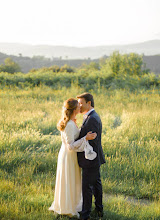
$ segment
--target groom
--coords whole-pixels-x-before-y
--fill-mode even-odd
[[[100,168],[101,164],[105,163],[105,160],[101,144],[101,140],[102,124],[99,115],[95,112],[94,107],[94,101],[93,96],[89,93],[84,93],[78,96],[77,96],[79,104],[80,104],[80,112],[85,115],[84,116],[84,120],[81,129],[80,134],[78,139],[79,139],[83,137],[90,131],[95,132],[97,133],[97,137],[93,140],[88,142],[93,148],[93,150],[97,153],[97,157],[93,160],[89,160],[85,159],[84,152],[80,152],[76,155],[78,155],[78,161],[79,165],[82,169],[82,187],[83,203],[81,215],[81,219],[85,220],[89,220],[90,219],[90,215],[92,204],[92,194],[94,194],[95,200],[95,205],[98,216],[101,217],[103,216],[102,194],[102,186],[100,176]]]

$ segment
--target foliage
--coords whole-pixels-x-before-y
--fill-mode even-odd
[[[29,74],[16,73],[13,75],[6,73],[0,73],[0,83],[1,87],[10,86],[14,85],[20,88],[28,87],[32,88],[36,86],[45,85],[52,87],[54,89],[60,88],[64,86],[68,88],[73,83],[81,87],[87,89],[85,90],[94,88],[97,89],[100,87],[106,88],[111,90],[118,89],[128,89],[134,91],[141,89],[159,88],[160,84],[160,78],[156,77],[153,73],[149,74],[145,74],[141,76],[124,75],[120,75],[114,76],[111,74],[103,73],[100,71],[85,71],[81,69],[74,73],[60,72],[53,72],[53,69],[43,68],[39,70],[32,70]]]
[[[114,52],[107,60],[106,58],[106,62],[103,66],[102,64],[102,72],[104,72],[114,75],[112,76],[123,75],[132,75],[136,76],[136,75],[140,76],[144,74],[144,73],[148,73],[148,69],[144,69],[145,65],[143,62],[143,58],[142,55],[140,55],[133,53],[121,55],[119,52]]]
[[[7,73],[1,72],[0,75],[0,81],[1,87],[14,85],[20,88],[28,87],[32,88],[36,86],[45,85],[52,87],[53,89],[57,89],[64,86],[70,87],[72,83],[75,83],[76,85],[86,89],[90,89],[94,88],[98,89],[103,87],[111,90],[118,89],[128,89],[131,91],[135,91],[139,89],[144,89],[159,88],[160,82],[160,78],[153,73],[149,73],[144,67],[142,60],[142,56],[136,55],[138,54],[120,55],[117,51],[115,53],[105,60],[101,60],[100,63],[91,62],[89,65],[83,64],[80,68],[76,69],[67,65],[60,67],[56,65],[48,67],[43,67],[39,69],[31,69],[29,73],[25,74],[20,73],[16,73],[13,75]],[[8,65],[8,63],[5,64]]]
[[[66,64],[61,67],[57,66],[59,65],[55,65],[48,67],[44,67],[37,69],[34,68],[30,70],[30,73],[41,72],[51,72],[55,73],[62,72],[62,73],[64,72],[71,73],[75,72],[75,68],[72,67]]]
[[[48,68],[48,69],[54,72],[60,72],[60,67],[57,65],[55,65]]]
[[[60,72],[64,72],[73,73],[74,72],[74,68],[66,64],[60,68]]]
[[[21,69],[19,65],[10,58],[6,58],[4,62],[6,63],[1,65],[0,66],[0,72],[5,72],[12,73],[12,74],[16,72],[21,72]]]
[[[100,67],[99,63],[93,62],[92,62],[88,64],[84,63],[81,65],[80,69],[82,69],[86,71],[89,70],[93,71],[101,69],[100,68]]]

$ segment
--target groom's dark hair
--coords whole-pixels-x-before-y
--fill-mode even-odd
[[[94,107],[94,101],[93,96],[89,93],[84,93],[82,94],[77,96],[77,98],[84,98],[87,104],[88,101],[91,101],[91,106]]]

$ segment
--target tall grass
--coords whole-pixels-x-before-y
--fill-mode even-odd
[[[60,134],[57,130],[56,126],[57,122],[60,117],[62,104],[64,100],[70,97],[74,97],[85,90],[77,85],[69,88],[65,87],[55,90],[53,88],[42,85],[39,87],[20,89],[19,87],[10,87],[0,90],[0,153],[1,157],[0,164],[0,176],[1,180],[0,195],[1,200],[0,213],[0,219],[52,219],[57,218],[47,210],[53,201],[57,158],[61,143]],[[102,119],[103,129],[102,142],[106,160],[106,164],[102,166],[101,173],[104,193],[120,194],[122,195],[110,200],[104,200],[104,219],[160,219],[160,204],[159,200],[160,196],[160,104],[159,90],[138,90],[132,94],[129,90],[108,90],[100,86],[93,90],[87,90],[93,93],[95,100],[96,110]],[[122,197],[125,195],[131,195],[137,198],[146,198],[153,202],[149,205],[145,206],[129,203]],[[78,114],[78,124],[81,125],[82,120],[82,116]]]

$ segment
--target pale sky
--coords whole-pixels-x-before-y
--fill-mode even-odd
[[[160,0],[3,0],[0,4],[0,42],[6,42],[23,43],[37,45],[37,44],[54,45],[77,46],[79,47],[88,46],[111,45],[116,44],[127,44],[148,41],[146,40],[160,39]]]

